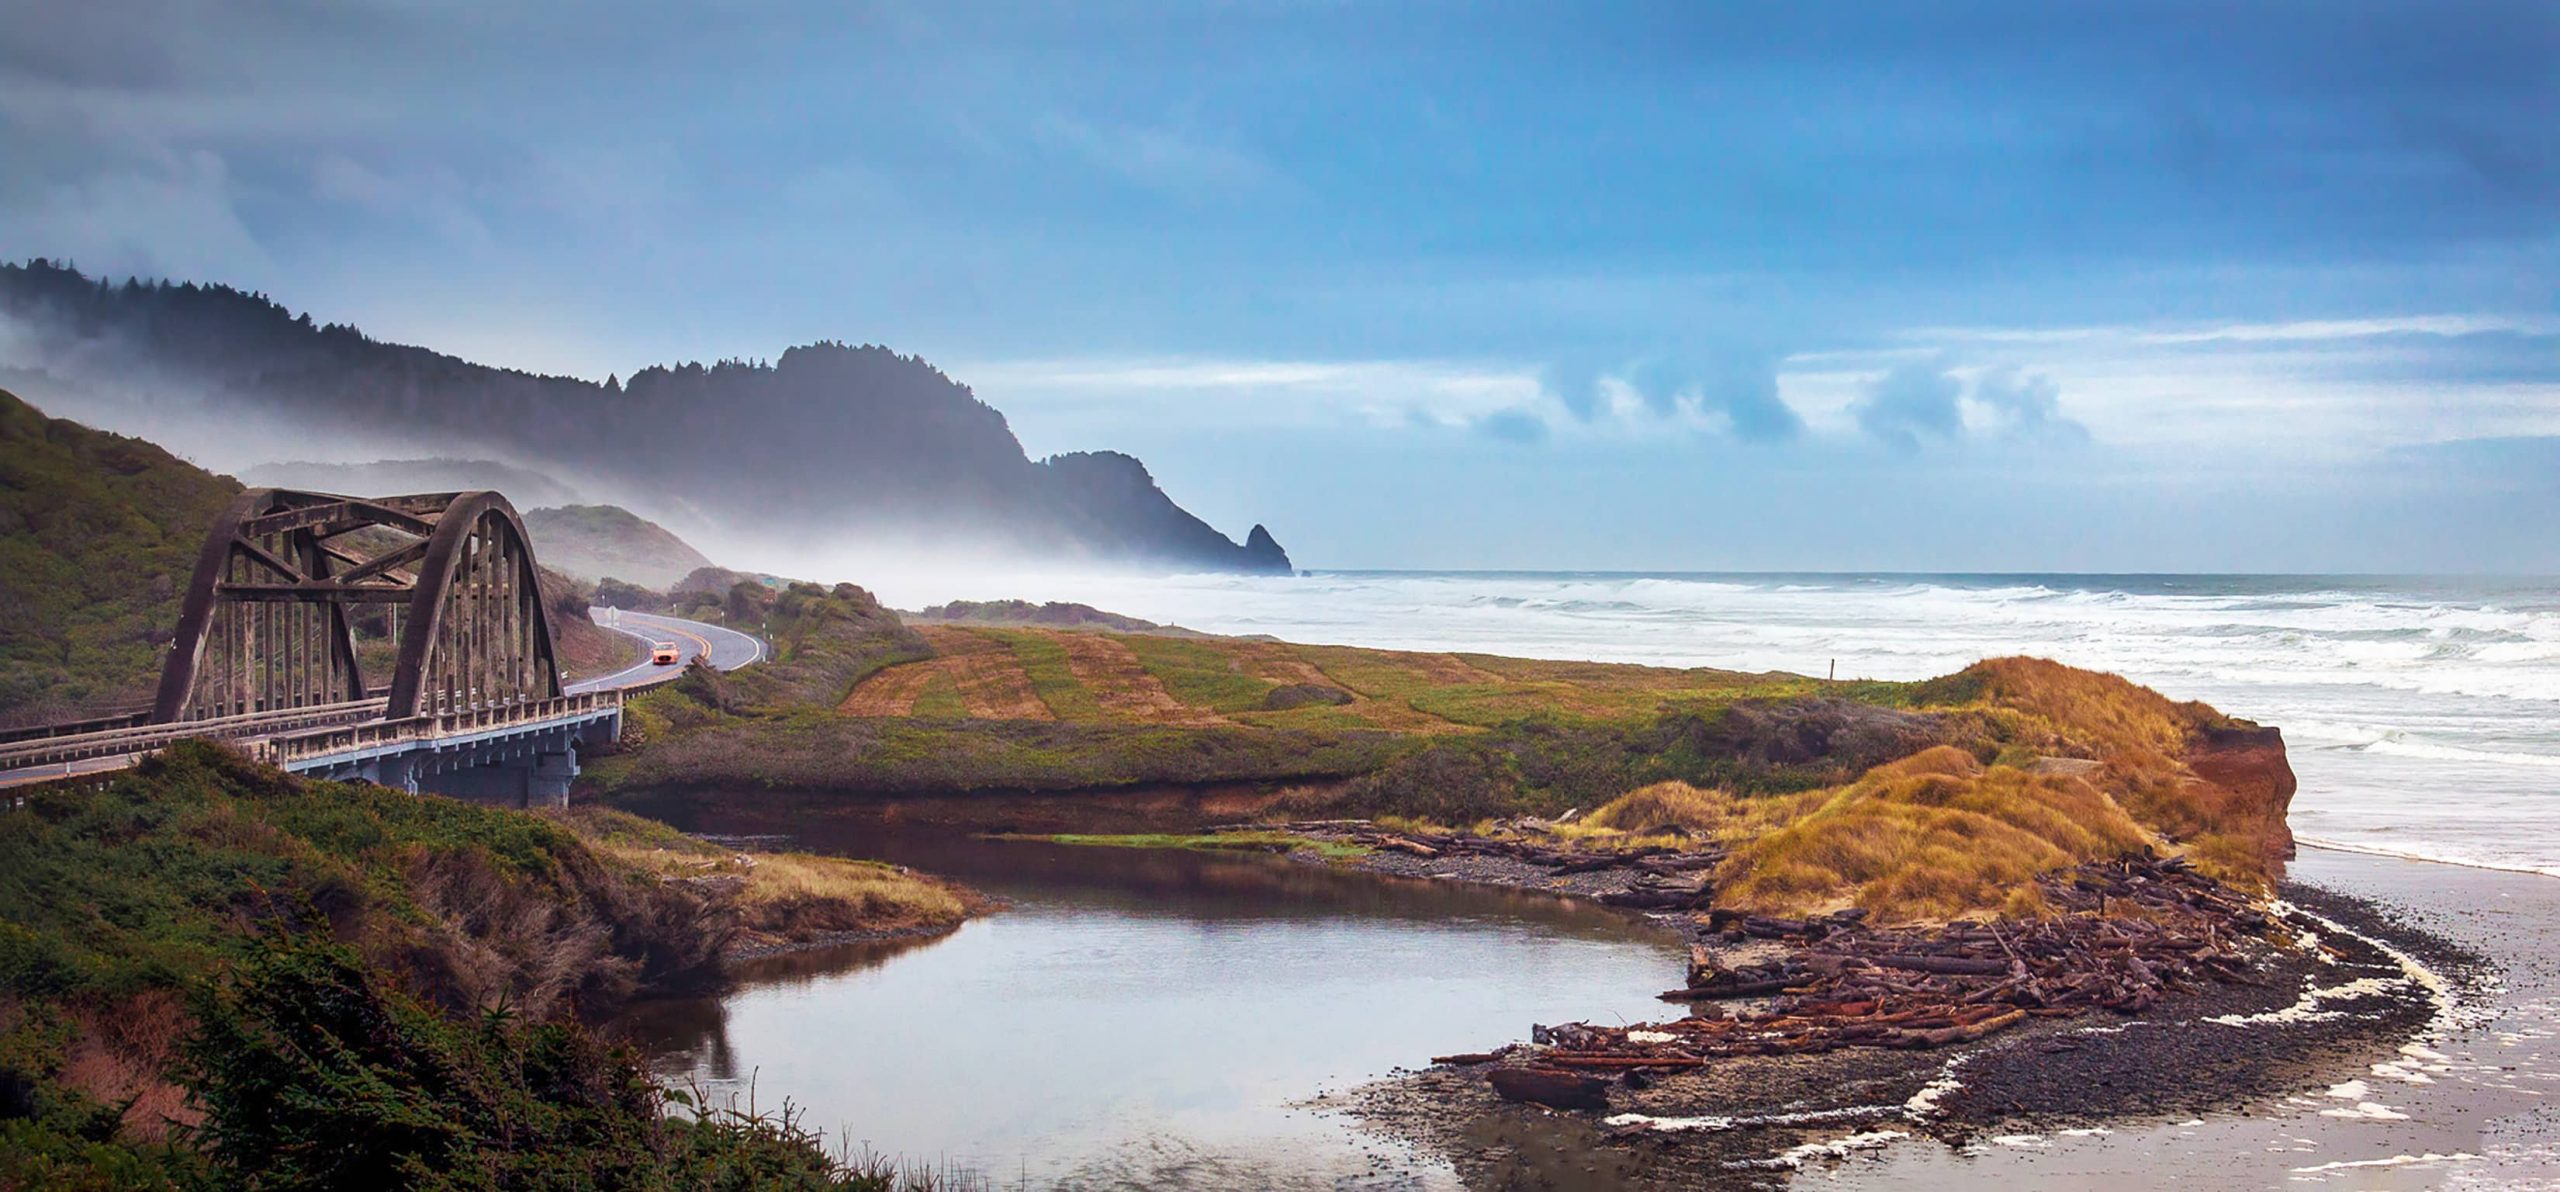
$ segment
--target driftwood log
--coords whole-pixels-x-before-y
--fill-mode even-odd
[[[1605,1111],[1608,1107],[1606,1079],[1548,1068],[1508,1067],[1495,1069],[1488,1074],[1488,1079],[1497,1094],[1509,1101],[1533,1103],[1559,1109]]]

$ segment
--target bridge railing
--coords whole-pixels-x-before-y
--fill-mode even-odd
[[[0,730],[0,748],[38,740],[84,735],[150,724],[151,708],[142,707],[101,712],[81,720],[19,726]]]
[[[0,772],[146,753],[189,738],[243,742],[250,755],[279,764],[403,741],[423,740],[520,724],[596,714],[621,707],[622,691],[609,689],[564,696],[495,702],[394,721],[382,720],[383,702],[376,699],[202,720],[123,727],[0,745]]]
[[[0,771],[148,752],[185,739],[203,738],[231,740],[371,719],[381,716],[382,701],[372,699],[184,722],[144,724],[18,741],[0,745]]]
[[[247,746],[252,756],[282,767],[319,758],[346,755],[518,725],[592,716],[620,709],[623,693],[616,688],[600,691],[513,702],[395,720],[381,720],[266,737]]]

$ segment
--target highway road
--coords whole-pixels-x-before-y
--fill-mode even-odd
[[[762,661],[767,656],[765,643],[750,635],[715,625],[660,615],[598,607],[589,611],[596,624],[647,642],[672,641],[678,645],[683,662],[676,665],[657,665],[644,661],[616,673],[568,684],[566,690],[572,694],[614,687],[643,686],[668,677],[696,658],[703,658],[714,668],[725,671]]]

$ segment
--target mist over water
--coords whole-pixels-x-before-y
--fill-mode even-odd
[[[2291,822],[2304,842],[2560,875],[2560,580],[2263,576],[1869,575],[1328,572],[1293,577],[911,576],[878,585],[883,599],[906,609],[953,598],[1068,600],[1203,631],[1366,646],[1823,674],[1836,662],[1840,678],[1917,679],[1950,672],[1982,657],[2026,653],[2125,675],[2177,699],[2202,699],[2229,713],[2283,728],[2301,785]]]

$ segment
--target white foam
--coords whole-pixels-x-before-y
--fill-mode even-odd
[[[2360,747],[2364,752],[2409,757],[2453,761],[2493,762],[2501,765],[2549,768],[2560,768],[2560,755],[2515,751],[2481,750],[2392,737],[2386,737]]]
[[[2423,1163],[2460,1162],[2476,1160],[2478,1156],[2465,1152],[2446,1154],[2429,1152],[2422,1155],[2401,1155],[2378,1159],[2333,1162],[2290,1169],[2296,1174],[2316,1174],[2337,1171],[2397,1167]]]
[[[1907,1099],[1902,1108],[1905,1115],[1915,1120],[1919,1120],[1934,1116],[1939,1112],[1938,1103],[1945,1097],[1964,1088],[1963,1082],[1952,1074],[1954,1064],[1950,1063],[1944,1073],[1937,1079],[1924,1086]]]
[[[2479,858],[2469,849],[2454,846],[2421,844],[2408,847],[2390,847],[2297,835],[2296,842],[2299,846],[2330,851],[2428,862],[2490,871],[2522,873],[2560,877],[2560,864],[2542,864],[2510,862]]]
[[[1881,1148],[1896,1140],[1912,1136],[1903,1131],[1886,1129],[1852,1134],[1832,1141],[1802,1144],[1778,1155],[1766,1159],[1741,1161],[1728,1165],[1739,1168],[1800,1169],[1809,1159],[1842,1159],[1857,1151]]]
[[[2309,988],[2300,994],[2293,1005],[2278,1010],[2241,1014],[2227,1014],[2205,1017],[2201,1021],[2230,1026],[2246,1026],[2327,1021],[2345,1017],[2346,1011],[2322,1008],[2329,1001],[2353,1000],[2379,995],[2408,985],[2407,979],[2400,977],[2364,977],[2334,985]]]
[[[2324,1008],[2325,1003],[2374,996],[2409,985],[2424,991],[2433,1010],[2427,1029],[2436,1033],[2448,1025],[2458,1009],[2451,983],[2410,955],[2375,938],[2353,930],[2336,921],[2279,900],[2270,904],[2270,909],[2278,918],[2291,922],[2307,920],[2340,935],[2351,937],[2381,952],[2401,970],[2397,977],[2365,977],[2337,984],[2306,989],[2293,1005],[2276,1011],[2211,1016],[2199,1020],[2223,1025],[2240,1026],[2326,1021],[2345,1016],[2345,1011]]]
[[[1631,1112],[1618,1114],[1603,1119],[1603,1124],[1620,1128],[1639,1126],[1662,1132],[1721,1131],[1729,1129],[1738,1124],[1735,1118],[1723,1116],[1664,1117]]]
[[[1880,1105],[1859,1105],[1773,1114],[1734,1116],[1707,1115],[1684,1117],[1657,1116],[1631,1112],[1618,1114],[1604,1119],[1604,1124],[1621,1128],[1639,1126],[1665,1132],[1718,1131],[1742,1127],[1793,1126],[1857,1120],[1885,1116],[1896,1112],[1895,1107]]]

